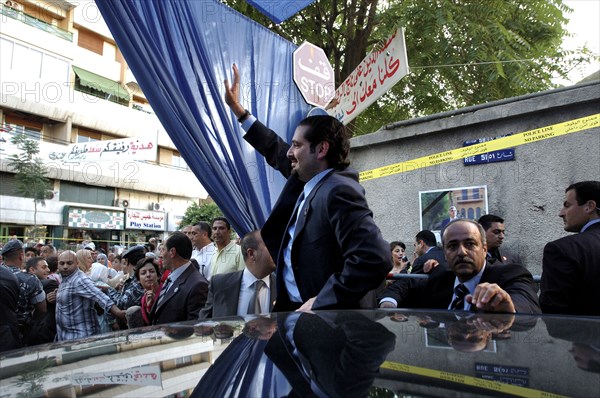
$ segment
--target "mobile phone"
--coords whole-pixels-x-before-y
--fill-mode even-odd
[[[407,256],[403,256],[401,259],[401,261],[406,262],[408,261],[408,257]]]

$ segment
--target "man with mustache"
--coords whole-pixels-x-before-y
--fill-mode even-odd
[[[523,267],[517,264],[491,264],[486,261],[487,249],[485,232],[482,226],[472,220],[460,219],[449,223],[443,234],[444,252],[448,265],[435,268],[427,279],[414,279],[407,281],[397,281],[386,289],[380,296],[379,306],[383,308],[426,308],[473,311],[513,313],[541,313],[532,275]]]

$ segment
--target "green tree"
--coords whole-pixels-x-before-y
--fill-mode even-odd
[[[223,213],[216,204],[210,203],[199,205],[196,203],[192,203],[186,210],[182,219],[181,224],[182,226],[191,225],[196,223],[200,221],[204,221],[210,224],[212,220],[216,217],[222,217]]]
[[[227,0],[227,4],[297,44],[308,41],[323,48],[334,68],[337,85],[341,84],[373,47],[391,35],[397,27],[404,27],[410,73],[350,124],[355,135],[370,133],[389,123],[554,88],[551,78],[565,75],[577,64],[599,59],[585,47],[576,52],[566,52],[561,49],[562,40],[570,34],[563,28],[569,20],[565,17],[572,10],[560,0],[370,0],[318,0],[284,23],[275,25],[243,0]]]
[[[41,158],[37,156],[40,152],[38,142],[30,139],[23,133],[14,135],[11,139],[11,143],[21,152],[8,157],[8,165],[16,174],[18,190],[21,195],[28,198],[32,198],[34,203],[34,225],[33,240],[36,240],[37,231],[38,227],[37,222],[37,217],[38,203],[45,207],[45,201],[51,189],[51,184],[47,176],[47,170]]]

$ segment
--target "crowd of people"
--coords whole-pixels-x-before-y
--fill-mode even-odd
[[[561,216],[567,231],[577,233],[545,245],[540,294],[530,272],[499,253],[504,239],[504,219],[495,215],[484,215],[478,222],[457,217],[456,209],[442,229],[440,247],[433,232],[426,230],[416,233],[412,263],[406,255],[406,244],[397,240],[388,245],[375,223],[358,180],[358,173],[349,167],[349,135],[344,125],[330,116],[311,116],[300,122],[289,145],[239,104],[239,73],[235,64],[233,85],[226,82],[225,101],[246,132],[243,138],[288,180],[262,229],[246,234],[238,245],[233,239],[229,221],[223,217],[182,227],[157,246],[156,240],[131,247],[120,256],[100,256],[90,241],[75,252],[66,250],[59,253],[50,245],[44,246],[39,254],[15,239],[3,245],[0,272],[0,338],[3,350],[42,342],[70,340],[118,329],[216,317],[287,311],[307,312],[322,309],[387,308],[422,308],[528,314],[549,313],[600,316],[596,284],[600,279],[600,181],[584,181],[567,186]],[[386,284],[389,274],[425,274],[424,278],[402,278]]]

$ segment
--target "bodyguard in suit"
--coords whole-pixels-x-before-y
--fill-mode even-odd
[[[426,308],[515,313],[541,313],[532,275],[522,266],[515,264],[494,265],[486,262],[487,249],[484,230],[479,224],[470,220],[460,219],[448,224],[444,232],[443,241],[447,266],[437,266],[430,274],[428,279],[414,279],[407,283],[393,283],[380,296],[380,308]]]
[[[312,116],[301,121],[294,134],[291,145],[284,142],[279,136],[259,122],[239,104],[239,74],[234,64],[234,81],[231,88],[227,81],[225,100],[247,133],[243,138],[265,157],[268,163],[288,179],[279,198],[261,232],[263,239],[277,265],[277,299],[275,311],[339,308],[358,308],[360,300],[370,291],[380,286],[391,268],[391,252],[374,222],[356,171],[348,168],[349,132],[336,118],[328,116]]]
[[[435,260],[438,264],[445,265],[446,261],[443,250],[437,246],[436,236],[430,230],[422,230],[415,236],[415,252],[418,256],[413,263],[411,270],[411,274],[418,274],[429,273],[429,269],[424,269],[425,263],[429,260]]]
[[[276,295],[274,278],[275,265],[261,237],[259,230],[246,234],[241,242],[241,249],[246,267],[243,271],[216,275],[210,280],[208,298],[204,307],[200,312],[199,319],[213,318],[271,312]],[[258,294],[258,300],[261,308],[257,312],[253,302],[257,292],[256,285],[259,281],[263,285]]]
[[[168,278],[163,285],[151,311],[151,320],[153,325],[177,322],[189,320],[197,320],[199,312],[206,302],[208,291],[208,282],[195,267],[191,265],[190,259],[192,251],[192,244],[189,238],[181,232],[174,232],[162,247],[160,253],[163,263],[163,268],[171,271]]]
[[[563,218],[565,231],[577,233],[549,243],[545,246],[543,256],[543,269],[541,283],[540,303],[543,313],[600,316],[600,290],[598,285],[600,281],[600,181],[584,181],[570,185],[566,190],[566,194],[563,206],[558,216]]]

